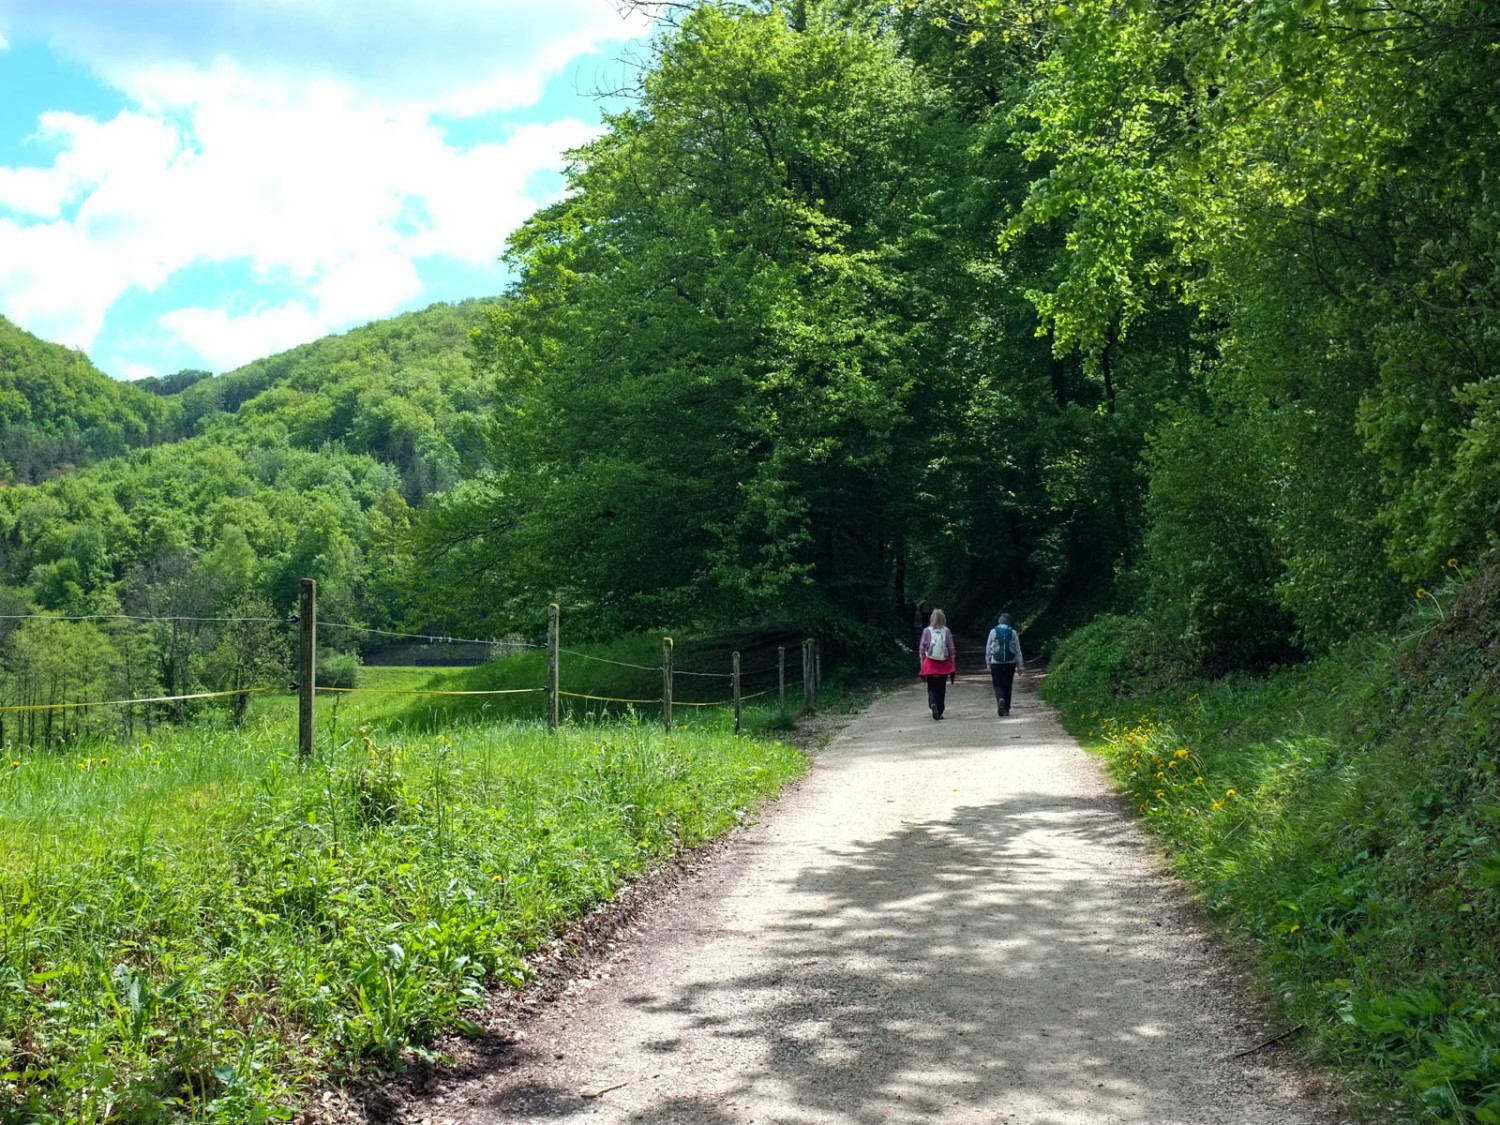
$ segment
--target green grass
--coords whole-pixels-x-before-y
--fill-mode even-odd
[[[1405,1118],[1426,1121],[1500,1123],[1500,786],[1496,774],[1500,705],[1494,679],[1500,641],[1493,599],[1470,598],[1469,612],[1418,615],[1400,638],[1366,638],[1320,660],[1265,677],[1182,684],[1142,666],[1138,630],[1117,617],[1086,628],[1068,641],[1048,678],[1045,694],[1106,762],[1214,917],[1241,942],[1288,1026],[1306,1022],[1314,1048],[1383,1105],[1398,1100]]]
[[[440,697],[437,704],[402,696],[319,697],[319,755],[305,766],[294,758],[289,696],[259,697],[243,730],[206,725],[118,746],[13,755],[0,769],[0,1122],[250,1121],[287,1118],[319,1083],[425,1046],[442,1030],[462,1027],[488,987],[523,981],[523,954],[643,870],[729,827],[803,768],[800,754],[779,743],[733,734],[724,711],[684,714],[666,736],[653,716],[607,720],[580,713],[555,736],[536,721],[505,716],[527,696],[486,707],[474,697]],[[441,673],[407,669],[367,669],[368,687],[507,684],[532,675],[522,658],[489,669]]]
[[[340,739],[357,727],[371,723],[408,733],[448,729],[456,724],[545,719],[547,670],[545,650],[525,648],[506,658],[470,668],[365,667],[356,693],[318,694],[318,737]],[[743,638],[737,640],[689,641],[675,646],[674,723],[719,724],[732,697],[731,652],[740,649],[743,730],[785,729],[804,708],[798,646],[788,644],[786,680],[787,716],[780,715],[777,671],[777,638]],[[565,647],[560,658],[561,712],[566,721],[587,722],[631,716],[659,722],[662,683],[660,638],[636,636],[609,643]],[[254,697],[249,714],[264,720],[287,720],[296,716],[296,696],[289,691]],[[523,692],[527,694],[414,696],[382,693],[419,691],[478,692]],[[820,701],[821,708],[837,707],[848,693],[831,684]]]

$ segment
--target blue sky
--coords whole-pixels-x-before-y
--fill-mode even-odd
[[[621,86],[649,27],[610,0],[27,0],[0,0],[0,313],[40,337],[85,350],[99,367],[121,379],[199,367],[218,372],[318,337],[433,302],[499,293],[507,279],[498,257],[513,227],[561,191],[562,152],[599,132],[601,105],[594,92]]]

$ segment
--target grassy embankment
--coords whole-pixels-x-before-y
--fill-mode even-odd
[[[10,755],[0,770],[0,1122],[249,1121],[284,1118],[320,1082],[430,1043],[442,1029],[461,1028],[488,986],[522,982],[524,953],[648,867],[735,824],[756,801],[774,793],[803,767],[794,748],[732,733],[725,711],[684,711],[667,737],[654,718],[580,721],[551,736],[536,719],[541,697],[360,696],[320,700],[319,754],[307,767],[296,762],[288,697],[261,697],[240,731],[207,724],[122,746]],[[458,672],[367,669],[370,688],[535,686],[539,656]],[[615,664],[573,669],[575,690],[632,698],[645,691],[650,675]],[[609,659],[634,661],[643,642],[598,651]],[[764,727],[778,717],[764,706],[750,717]]]
[[[1174,684],[1147,623],[1117,617],[1101,619],[1068,639],[1053,666],[1045,690],[1072,729],[1096,747],[1216,919],[1243,943],[1288,1026],[1305,1023],[1316,1053],[1355,1074],[1355,1086],[1409,1120],[1500,1123],[1500,697],[1500,567],[1464,583],[1457,574],[1436,592],[1419,591],[1418,607],[1397,637],[1368,638],[1318,660],[1262,678]]]

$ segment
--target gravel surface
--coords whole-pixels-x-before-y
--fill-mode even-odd
[[[579,1122],[704,1125],[940,1122],[1031,1125],[1324,1124],[1340,1117],[1282,1042],[1236,1058],[1286,1029],[1265,1026],[1188,903],[1101,774],[1023,679],[1011,717],[998,719],[987,680],[973,675],[950,687],[947,718],[931,720],[920,684],[882,697],[820,752],[808,777],[671,892],[609,938],[583,975],[554,990],[480,1065],[402,1107],[402,1119],[438,1123]]]

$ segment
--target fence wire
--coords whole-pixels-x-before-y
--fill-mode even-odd
[[[83,708],[163,703],[258,694],[276,690],[268,687],[253,688],[118,700],[84,701],[0,706],[0,712],[8,713],[74,709]]]
[[[0,621],[126,621],[144,624],[262,624],[287,626],[298,623],[297,617],[106,614],[57,615],[32,613],[28,614],[0,614]],[[248,688],[109,700],[0,705],[0,713],[25,713],[186,702],[262,694],[281,689],[265,686]],[[369,636],[431,644],[467,644],[515,650],[550,651],[550,645],[493,637],[471,637],[386,630],[346,622],[318,621],[317,626]],[[314,693],[346,695],[435,696],[495,696],[547,694],[549,687],[494,689],[395,689],[316,686]],[[664,673],[664,665],[646,665],[559,647],[557,654],[588,662],[615,666],[650,674]],[[625,698],[559,689],[558,697],[632,706],[663,706],[663,698]],[[806,671],[805,652],[796,652],[790,661],[739,673],[742,680],[782,672]],[[724,681],[734,679],[734,672],[713,672],[673,667],[672,676]],[[714,708],[731,706],[735,701],[731,698],[708,701],[671,700],[673,708]],[[738,696],[741,702],[766,696],[784,689],[780,686]]]

